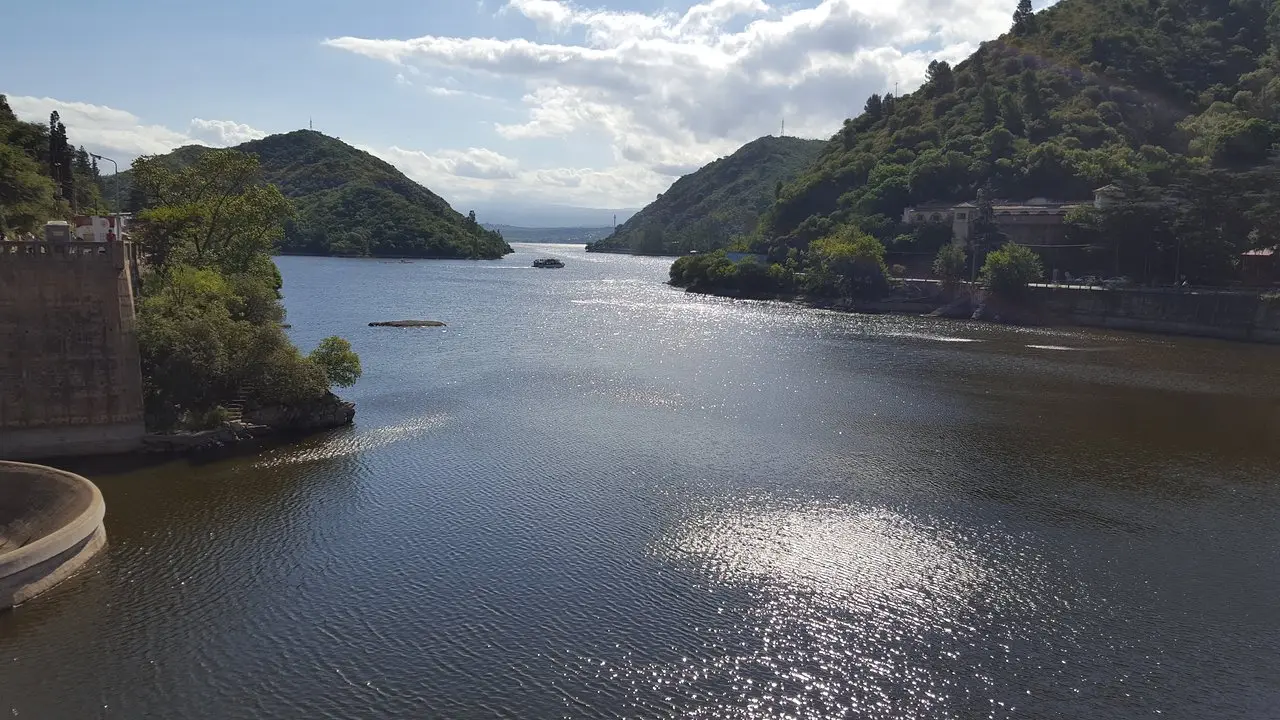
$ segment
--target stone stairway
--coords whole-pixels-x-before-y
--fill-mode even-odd
[[[235,397],[229,402],[223,406],[227,412],[227,422],[243,422],[243,414],[249,398],[252,393],[256,390],[256,387],[250,384],[242,384]]]

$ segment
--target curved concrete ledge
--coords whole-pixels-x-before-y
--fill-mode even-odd
[[[0,460],[0,610],[19,604],[52,587],[72,574],[105,545],[105,505],[99,489],[82,476],[44,466]]]

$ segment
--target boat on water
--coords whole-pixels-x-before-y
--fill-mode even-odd
[[[536,259],[533,263],[533,267],[538,268],[563,268],[565,265],[563,261],[555,258],[543,258],[541,259]]]

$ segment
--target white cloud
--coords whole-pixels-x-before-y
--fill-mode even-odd
[[[207,120],[195,117],[190,124],[190,134],[198,140],[203,140],[214,146],[227,146],[236,145],[253,140],[264,138],[267,134],[248,125],[228,120]]]
[[[114,156],[123,165],[140,155],[165,153],[184,145],[197,144],[217,146],[233,145],[267,136],[264,132],[247,125],[227,120],[191,119],[187,132],[180,132],[161,125],[146,124],[137,116],[127,111],[100,105],[60,100],[46,97],[8,96],[8,103],[20,119],[35,122],[48,122],[51,112],[57,111],[63,124],[67,127],[69,139],[76,145],[83,145],[92,151]]]
[[[521,169],[517,161],[490,150],[474,148],[463,151],[446,150],[430,153],[393,146],[383,149],[361,145],[362,150],[379,156],[419,182],[445,197],[458,209],[465,209],[469,203],[507,199],[527,202],[594,207],[616,207],[620,199],[637,198],[647,202],[669,185],[670,179],[633,164],[604,170],[578,168]]]
[[[587,8],[564,0],[508,0],[498,12],[523,16],[553,36],[553,41],[426,36],[409,39],[342,37],[326,40],[326,45],[407,68],[521,82],[526,88],[522,103],[528,113],[522,121],[494,126],[508,140],[575,137],[584,132],[600,133],[612,143],[615,165],[608,172],[679,174],[706,163],[761,135],[776,133],[785,117],[788,134],[827,138],[845,118],[858,112],[868,94],[899,88],[905,93],[919,84],[930,59],[959,61],[982,41],[1007,29],[1015,0],[910,0],[894,3],[870,0],[810,0],[805,8],[757,0],[704,0],[682,13],[663,11],[650,14]],[[649,197],[617,197],[614,205],[649,201]]]
[[[68,102],[46,97],[9,96],[8,100],[12,109],[20,119],[33,122],[48,122],[51,112],[58,111],[61,121],[68,129],[69,140],[104,153],[114,153],[132,158],[144,154],[164,153],[193,141],[190,137],[163,126],[143,124],[138,117],[129,112],[104,106],[77,102]]]
[[[507,0],[498,13],[523,15],[554,38],[546,42],[515,38],[423,36],[409,39],[336,37],[324,44],[416,72],[447,72],[459,77],[497,78],[524,83],[525,119],[493,126],[508,142],[561,137],[567,142],[587,131],[607,138],[613,149],[613,167],[598,172],[626,176],[629,181],[611,184],[617,191],[637,194],[612,196],[611,205],[641,204],[653,199],[651,177],[685,174],[759,136],[775,134],[785,118],[788,136],[828,137],[875,92],[912,90],[924,78],[924,69],[931,59],[963,60],[979,43],[1009,27],[1014,0],[905,0],[895,4],[874,0],[809,0],[808,7],[757,0],[704,0],[683,12],[640,13],[588,8],[562,0]],[[559,177],[534,176],[528,181],[554,184]],[[441,87],[429,91],[448,96],[459,91]]]

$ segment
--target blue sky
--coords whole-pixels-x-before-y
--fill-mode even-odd
[[[63,0],[56,3],[5,3],[4,26],[23,28],[65,28],[76,37],[51,49],[48,32],[8,32],[0,46],[0,87],[20,115],[36,120],[59,108],[74,141],[123,161],[192,142],[221,145],[304,127],[312,117],[317,129],[380,155],[457,205],[504,201],[547,202],[594,207],[639,207],[680,176],[776,128],[785,116],[789,134],[825,138],[873,92],[918,85],[929,59],[963,59],[979,42],[1006,30],[1015,0],[909,0],[891,5],[878,0],[670,0],[456,0],[224,0],[218,3],[150,0]]]

